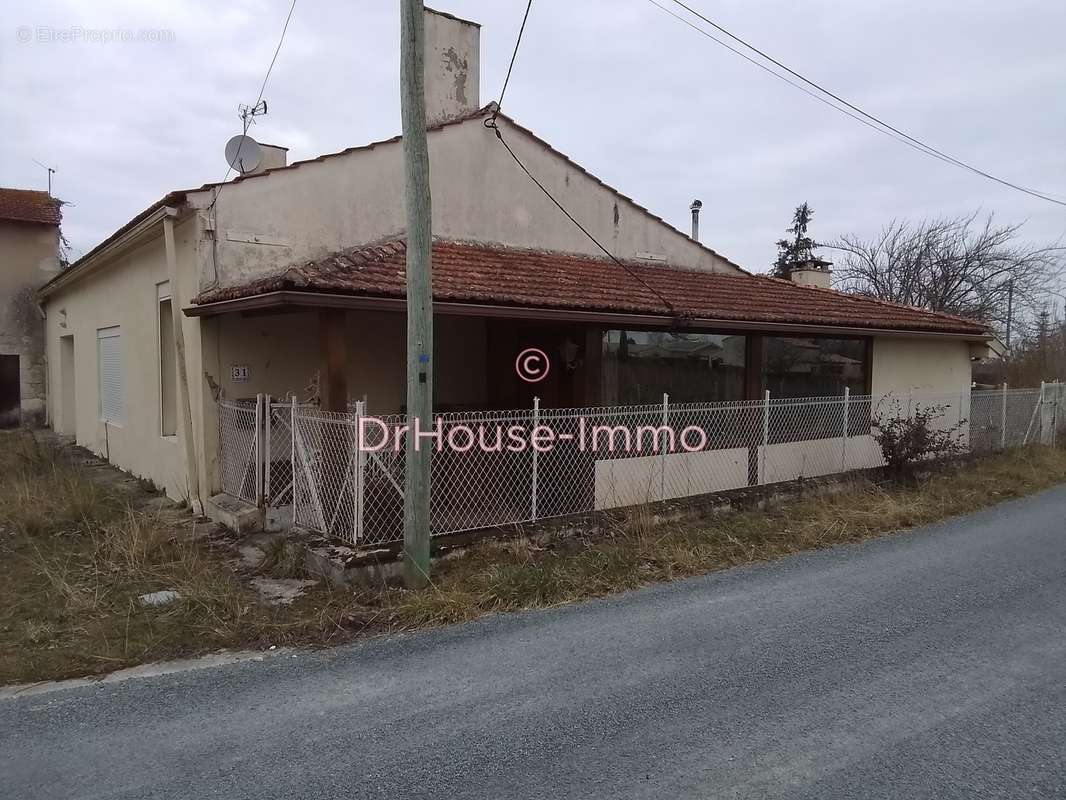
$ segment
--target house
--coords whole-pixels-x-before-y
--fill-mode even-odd
[[[43,422],[45,407],[45,353],[43,320],[34,296],[35,290],[59,271],[61,203],[46,192],[0,187],[0,325],[0,427],[13,427],[25,423]]]
[[[500,409],[554,408],[658,402],[665,392],[692,401],[761,399],[771,372],[776,397],[847,388],[855,395],[913,390],[969,393],[971,359],[991,338],[981,323],[751,274],[595,177],[493,105],[480,107],[478,95],[479,26],[427,10],[427,98],[434,241],[435,338],[432,359],[435,410],[457,414]],[[260,447],[242,434],[220,448],[220,410],[264,393],[344,414],[356,400],[367,414],[401,415],[405,400],[403,144],[397,137],[290,164],[284,148],[264,145],[265,164],[231,182],[169,192],[44,286],[39,295],[47,316],[51,423],[80,443],[198,507],[223,487],[228,459]],[[519,159],[617,260],[608,259],[519,168],[485,121],[490,117]],[[515,374],[516,354],[534,346],[556,365],[540,383],[528,383]],[[751,472],[745,460],[738,473],[745,482]]]

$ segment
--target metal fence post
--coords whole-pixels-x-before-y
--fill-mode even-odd
[[[1051,446],[1057,446],[1058,411],[1061,393],[1059,382],[1056,380],[1053,384],[1054,388],[1052,404]]]
[[[364,529],[365,489],[365,481],[366,451],[362,448],[361,433],[361,420],[365,413],[365,401],[356,401],[354,421],[355,426],[354,443],[356,454],[354,461],[355,473],[353,477],[353,496],[354,500],[353,519],[353,541],[357,544],[363,540]]]
[[[841,471],[847,471],[847,446],[849,426],[849,415],[850,387],[845,387],[844,391],[843,408],[843,429],[842,452],[842,458]]]
[[[769,437],[769,418],[770,396],[770,389],[764,390],[763,411],[762,444],[760,458],[760,464],[759,485],[767,483],[767,457]]]
[[[536,522],[538,518],[538,452],[535,446],[532,449],[531,499],[531,517],[532,521]],[[532,419],[533,425],[530,432],[531,438],[531,444],[535,439],[536,429],[539,424],[540,412],[540,401],[539,397],[533,397],[533,415]]]
[[[1007,413],[1007,397],[1008,385],[1005,381],[1002,385],[1001,429],[1001,450],[1006,450]]]
[[[293,522],[295,525],[298,518],[297,509],[298,494],[297,487],[297,457],[296,438],[297,434],[296,429],[297,422],[296,413],[297,404],[295,395],[291,396],[290,413],[290,448],[291,478],[292,494]]]
[[[264,498],[263,471],[263,393],[257,393],[254,420],[254,452],[255,474],[255,498],[257,507],[262,507]]]
[[[1040,425],[1039,444],[1046,444],[1046,434],[1044,428],[1045,418],[1044,407],[1046,400],[1046,382],[1041,380],[1040,393],[1038,402]]]
[[[264,499],[266,503],[270,504],[273,494],[271,484],[272,450],[272,398],[268,392],[264,397],[264,463],[263,467]]]
[[[664,392],[662,403],[662,424],[664,431],[664,441],[660,457],[660,501],[665,500],[665,474],[667,462],[667,448],[666,446],[669,441],[669,435],[666,431],[668,426],[668,422],[669,394]]]

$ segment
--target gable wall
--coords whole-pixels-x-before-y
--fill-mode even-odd
[[[402,144],[395,142],[225,186],[215,208],[218,245],[205,255],[208,262],[217,261],[217,281],[226,286],[339,250],[402,233],[404,228]],[[517,247],[563,251],[602,257],[603,253],[538,190],[478,117],[429,132],[434,234],[447,238],[488,242]],[[616,256],[633,260],[640,253],[656,253],[675,264],[696,269],[736,271],[732,265],[627,201],[501,118],[499,123],[511,147],[561,202]],[[215,269],[208,266],[200,284],[205,287],[215,282]]]

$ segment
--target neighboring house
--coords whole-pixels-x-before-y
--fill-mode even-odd
[[[980,323],[750,274],[613,189],[503,113],[496,120],[505,139],[531,171],[627,268],[610,261],[520,170],[484,123],[494,107],[478,108],[478,26],[435,12],[427,13],[427,106],[436,122],[429,129],[434,243],[435,342],[432,367],[437,410],[528,408],[535,393],[546,408],[646,402],[670,391],[675,398],[724,400],[762,397],[770,361],[795,348],[806,366],[772,370],[775,393],[808,394],[813,374],[823,385],[865,394],[900,390],[969,392],[971,355],[982,352],[991,335]],[[230,182],[168,193],[43,288],[39,295],[47,315],[52,424],[91,449],[197,505],[219,489],[219,401],[269,394],[319,400],[324,409],[344,411],[350,400],[363,399],[370,414],[402,413],[405,400],[403,145],[398,137],[285,166],[284,149],[264,145],[270,167]],[[515,376],[515,356],[524,347],[541,347],[558,365],[545,381],[532,386]]]
[[[44,422],[46,377],[45,367],[44,323],[35,298],[35,290],[59,271],[61,203],[46,192],[0,187],[0,428]]]

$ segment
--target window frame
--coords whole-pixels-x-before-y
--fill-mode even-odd
[[[172,439],[177,436],[178,426],[178,409],[176,352],[171,356],[174,360],[173,431],[168,433],[166,423],[165,403],[164,360],[164,336],[162,308],[164,303],[169,303],[170,314],[174,315],[174,304],[169,280],[157,283],[156,302],[157,398],[158,432],[161,438]],[[171,331],[171,339],[173,342],[173,331]],[[171,316],[171,324],[173,324],[173,316]]]

